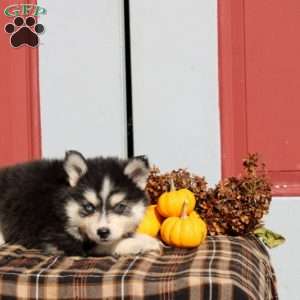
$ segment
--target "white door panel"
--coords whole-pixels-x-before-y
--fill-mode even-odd
[[[220,156],[217,63],[217,0],[190,0],[186,1],[176,0],[155,1],[139,0],[131,0],[132,60],[133,94],[135,153],[148,154],[151,160],[165,170],[181,167],[187,167],[193,171],[207,176],[207,180],[211,183],[216,183],[220,177]]]
[[[86,2],[77,0],[53,0],[49,1],[39,0],[39,4],[47,9],[47,15],[40,17],[40,22],[45,25],[46,31],[41,37],[40,54],[40,78],[42,129],[42,147],[44,156],[61,156],[65,150],[71,148],[78,149],[87,155],[126,155],[126,126],[124,74],[123,0],[91,0]]]

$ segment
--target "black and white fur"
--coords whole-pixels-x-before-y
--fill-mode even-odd
[[[52,254],[81,255],[91,254],[96,255],[127,255],[150,251],[160,251],[159,241],[147,236],[134,233],[143,216],[148,201],[144,191],[148,174],[148,164],[144,159],[138,158],[127,160],[122,160],[114,158],[101,158],[85,159],[78,151],[68,151],[64,160],[42,160],[18,165],[0,170],[0,241],[20,244],[28,248],[37,248],[42,249]]]

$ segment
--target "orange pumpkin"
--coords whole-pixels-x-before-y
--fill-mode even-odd
[[[166,192],[161,195],[158,200],[157,207],[158,212],[163,216],[166,217],[172,217],[174,216],[179,217],[181,214],[183,203],[186,202],[187,204],[187,212],[188,214],[193,211],[195,207],[196,201],[194,194],[189,190],[184,188],[182,189],[176,190],[173,181],[171,181],[171,188],[170,192]]]
[[[156,209],[157,205],[151,205],[147,207],[144,217],[142,221],[139,225],[136,232],[145,234],[149,235],[153,237],[156,237],[160,229],[162,218],[159,214]]]
[[[206,224],[197,213],[193,211],[190,215],[187,215],[187,204],[185,201],[182,208],[182,212],[180,217],[170,217],[164,220],[161,227],[160,232],[161,237],[163,241],[169,245],[179,247],[195,247],[201,244],[205,239],[207,235],[207,228]]]

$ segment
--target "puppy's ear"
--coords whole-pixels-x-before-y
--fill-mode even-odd
[[[128,176],[140,189],[144,190],[146,186],[149,173],[149,166],[148,159],[144,156],[138,156],[140,157],[135,157],[129,160],[128,161],[126,165],[124,170],[124,174]]]
[[[77,183],[80,178],[87,172],[87,166],[86,161],[82,154],[76,151],[72,150],[66,152],[64,162],[64,169],[68,175],[68,179],[70,186],[74,187]]]

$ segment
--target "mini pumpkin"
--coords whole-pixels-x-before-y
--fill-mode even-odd
[[[145,234],[149,235],[153,237],[156,237],[160,229],[162,218],[159,214],[156,209],[157,205],[151,205],[147,207],[147,208],[143,219],[139,225],[136,232]]]
[[[180,217],[170,217],[164,220],[161,227],[160,231],[161,239],[167,244],[172,246],[186,248],[195,247],[199,245],[203,242],[207,235],[207,228],[206,224],[197,213],[193,211],[190,215],[187,215],[187,204],[185,201],[182,208],[182,213]]]
[[[170,184],[172,189],[168,192],[163,193],[159,198],[158,201],[157,205],[157,209],[160,214],[165,217],[171,217],[175,216],[177,217],[181,215],[183,204],[185,201],[187,204],[187,214],[188,214],[193,211],[195,207],[196,201],[194,194],[189,190],[184,188],[182,189],[176,190],[173,182],[172,180]]]

